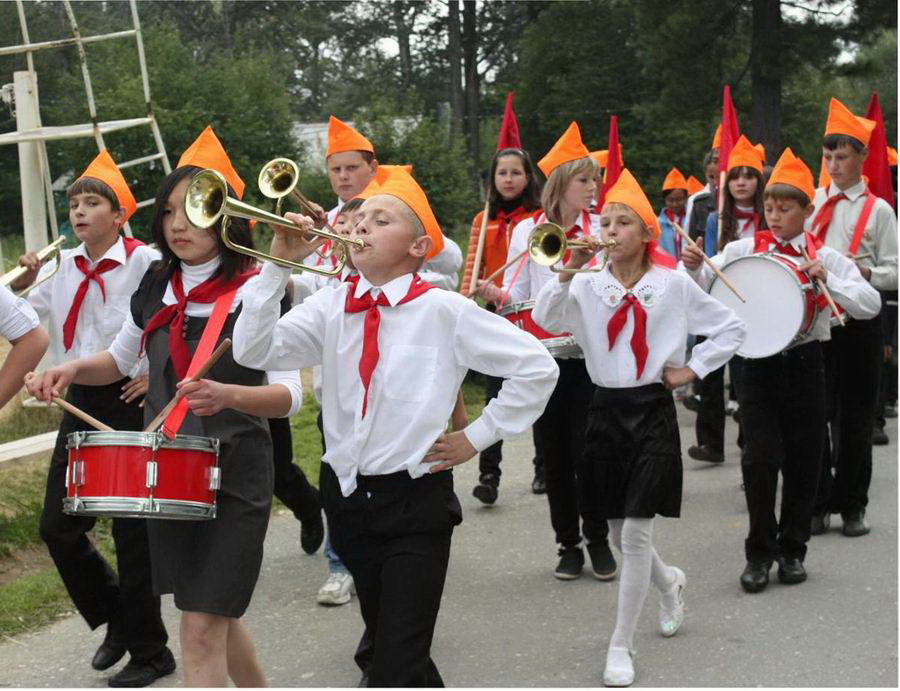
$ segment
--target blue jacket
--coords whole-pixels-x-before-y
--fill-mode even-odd
[[[658,241],[660,248],[678,260],[675,242],[676,233],[672,224],[669,220],[665,213],[665,209],[663,209],[658,216],[658,220],[660,227],[660,236]]]
[[[707,218],[707,222],[705,232],[704,251],[708,257],[712,257],[718,253],[718,212],[711,212]]]

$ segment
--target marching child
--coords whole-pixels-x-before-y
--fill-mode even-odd
[[[355,217],[355,237],[362,239],[365,247],[350,249],[360,278],[322,289],[279,320],[278,302],[291,273],[267,262],[252,289],[235,331],[235,354],[245,366],[299,368],[323,363],[323,421],[327,448],[320,485],[334,547],[353,575],[362,612],[374,646],[369,675],[369,686],[442,686],[442,681],[429,652],[446,574],[452,531],[462,518],[449,470],[502,437],[525,432],[538,416],[554,385],[558,370],[542,346],[510,324],[454,292],[430,289],[415,273],[441,247],[442,235],[424,193],[410,175],[399,168],[367,199]],[[464,431],[443,433],[466,370],[471,367],[507,379],[498,395]],[[278,228],[270,253],[299,261],[313,249],[298,233]],[[311,219],[295,216],[296,221],[311,225]]]
[[[672,168],[667,175],[662,186],[663,196],[665,207],[658,216],[660,230],[659,247],[677,260],[680,259],[682,240],[682,236],[675,231],[674,222],[684,231],[685,207],[688,195],[688,185],[682,173],[676,168]]]
[[[146,521],[120,517],[112,520],[118,570],[116,574],[86,535],[96,523],[93,517],[67,515],[62,510],[68,464],[67,437],[72,432],[93,429],[79,419],[64,412],[49,468],[40,533],[74,604],[92,630],[107,623],[105,639],[90,662],[96,670],[107,670],[129,652],[129,663],[108,680],[109,686],[145,686],[175,670],[175,660],[166,645],[168,637],[160,615],[160,599],[153,594]],[[108,348],[126,320],[131,297],[151,263],[159,258],[159,253],[139,241],[120,235],[120,229],[136,209],[136,202],[115,162],[104,148],[68,190],[69,219],[80,244],[74,249],[61,251],[57,273],[30,292],[27,299],[39,316],[49,322],[50,348],[57,367]],[[117,430],[141,430],[143,417],[140,400],[146,389],[146,378],[130,368],[101,383],[79,382],[69,387],[66,398],[72,404]],[[31,270],[12,286],[23,287],[53,270],[50,262],[40,268],[36,255],[30,252],[19,260]]]
[[[13,345],[0,369],[0,408],[6,405],[21,388],[24,376],[38,364],[48,348],[49,336],[40,324],[40,320],[33,308],[23,298],[18,298],[4,285],[0,290],[0,335]]]
[[[608,650],[603,682],[608,686],[628,686],[634,681],[634,633],[651,581],[661,593],[659,623],[662,636],[673,636],[683,623],[686,574],[662,561],[652,545],[653,516],[679,517],[682,493],[682,471],[678,425],[671,390],[705,375],[723,364],[743,342],[744,326],[732,311],[703,292],[686,275],[653,264],[660,229],[651,204],[627,168],[609,191],[600,218],[603,241],[616,240],[605,268],[600,273],[562,274],[543,288],[536,302],[534,317],[538,324],[551,331],[570,330],[582,348],[595,389],[591,403],[585,442],[585,471],[582,480],[610,523],[613,541],[623,556],[616,624]],[[600,244],[592,238],[593,248],[573,251],[566,268],[580,268],[589,261]],[[684,344],[688,333],[703,334],[708,339],[694,348],[690,360],[685,367]]]
[[[505,148],[496,152],[492,160],[489,177],[490,185],[488,192],[489,210],[483,245],[483,259],[477,276],[471,276],[471,269],[478,243],[477,237],[482,225],[484,211],[479,212],[473,219],[467,259],[467,271],[460,293],[468,295],[472,281],[480,284],[482,279],[495,273],[506,261],[510,237],[515,226],[522,220],[540,210],[540,187],[531,158],[527,152],[518,148]],[[479,480],[472,494],[484,504],[491,505],[496,502],[501,474],[502,442],[498,442],[479,454]],[[495,397],[502,383],[499,378],[487,376],[485,380],[485,404]],[[503,276],[499,275],[492,281],[497,288],[502,286]],[[487,310],[496,311],[496,306],[491,302],[487,302]]]
[[[746,566],[739,581],[746,592],[761,592],[768,584],[772,561],[778,560],[778,578],[785,585],[806,581],[804,563],[810,531],[810,521],[819,475],[825,428],[825,376],[822,343],[830,338],[828,303],[819,311],[809,332],[780,353],[765,358],[745,359],[742,380],[737,390],[745,442],[742,458],[742,471],[749,516],[749,533],[745,543]],[[804,222],[813,212],[811,201],[814,191],[811,171],[787,148],[774,168],[764,193],[764,210],[770,231],[759,231],[755,236],[731,242],[713,261],[720,266],[746,255],[774,252],[800,258],[799,268],[812,278],[824,281],[834,300],[856,319],[871,319],[880,311],[880,296],[862,277],[853,262],[829,247],[817,247],[812,235],[803,231]],[[712,270],[701,262],[700,254],[692,249],[683,254],[683,264],[704,287],[712,280]],[[776,521],[775,508],[779,469],[783,478],[781,513]],[[802,259],[804,251],[810,260]]]
[[[845,327],[832,329],[832,338],[825,346],[827,413],[831,426],[836,471],[832,478],[830,445],[826,445],[817,495],[812,530],[815,535],[829,529],[831,513],[841,513],[842,533],[849,537],[863,536],[870,531],[866,510],[872,473],[872,421],[877,402],[883,350],[882,317],[858,317],[852,314]],[[897,219],[890,205],[869,191],[862,177],[862,166],[868,154],[867,146],[875,125],[873,121],[855,116],[837,99],[832,98],[823,141],[823,158],[831,184],[816,191],[813,201],[815,208],[810,229],[820,243],[854,259],[864,279],[879,291],[896,291],[898,283]]]
[[[215,521],[148,521],[155,591],[160,594],[173,593],[175,605],[181,612],[181,647],[186,686],[226,686],[229,678],[238,686],[266,686],[265,677],[257,662],[253,642],[241,619],[250,602],[260,568],[273,488],[272,442],[265,418],[290,415],[300,407],[301,395],[298,372],[264,372],[237,365],[229,351],[211,368],[208,380],[184,381],[189,366],[198,366],[196,351],[211,352],[219,339],[230,335],[245,292],[246,281],[254,274],[251,258],[226,248],[220,236],[220,221],[210,230],[194,227],[185,215],[185,194],[192,175],[209,167],[226,177],[229,196],[240,198],[244,186],[211,128],[207,128],[180,158],[178,166],[161,184],[156,200],[152,235],[162,253],[162,261],[147,273],[131,300],[131,309],[112,345],[95,355],[74,360],[31,379],[29,391],[44,400],[71,382],[99,386],[118,379],[133,366],[144,349],[149,361],[149,384],[144,411],[147,423],[178,393],[182,400],[167,420],[179,433],[219,439],[220,484]],[[236,243],[253,246],[247,222],[233,218],[228,232]]]
[[[582,354],[554,356],[561,373],[553,395],[534,427],[534,440],[537,456],[543,460],[551,523],[555,534],[559,559],[553,575],[560,580],[573,580],[580,577],[585,562],[582,537],[586,540],[593,575],[600,580],[614,579],[617,566],[608,543],[609,527],[589,495],[581,496],[578,478],[583,458],[583,442],[586,418],[593,388]],[[597,188],[597,165],[582,142],[578,125],[573,122],[538,165],[547,179],[542,195],[542,213],[519,223],[513,231],[508,253],[509,260],[527,248],[530,233],[536,225],[549,221],[561,227],[569,238],[583,239],[599,232],[598,217],[589,212]],[[555,274],[548,268],[531,261],[527,256],[512,265],[505,272],[503,290],[494,299],[507,295],[511,303],[534,300],[544,285],[553,280]]]

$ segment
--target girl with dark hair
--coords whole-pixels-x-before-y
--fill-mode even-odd
[[[241,307],[244,284],[255,272],[251,260],[222,245],[219,223],[208,229],[195,228],[185,216],[184,199],[192,175],[202,168],[214,168],[229,182],[228,195],[240,198],[244,186],[212,131],[208,128],[179,160],[179,167],[162,182],[157,197],[152,233],[164,256],[159,269],[148,271],[131,300],[130,314],[109,349],[63,365],[35,378],[28,390],[43,399],[71,382],[101,386],[122,377],[145,350],[149,361],[149,388],[143,409],[146,424],[177,394],[187,400],[189,408],[178,433],[218,439],[221,486],[217,493],[216,519],[209,521],[148,520],[154,590],[160,594],[174,593],[175,606],[182,611],[180,635],[185,686],[227,686],[229,677],[238,686],[265,686],[265,677],[256,659],[254,645],[241,619],[249,604],[259,574],[273,491],[272,439],[265,418],[290,416],[299,408],[301,393],[298,372],[262,372],[237,365],[228,350],[209,371],[209,379],[185,381],[186,373],[200,342],[211,343],[230,336]],[[250,245],[249,231],[245,222],[234,221],[231,230],[237,243]],[[228,313],[217,335],[212,316],[215,304]]]
[[[474,282],[479,284],[479,294],[485,298],[492,288],[483,286],[483,279],[496,272],[506,261],[509,242],[513,228],[522,220],[540,211],[540,187],[531,158],[527,152],[518,148],[505,148],[496,152],[491,163],[487,196],[489,203],[482,258],[477,275],[473,276],[474,261],[482,225],[484,212],[479,212],[473,220],[461,293],[468,295]],[[499,441],[479,454],[479,482],[473,490],[473,495],[486,505],[493,505],[497,498],[501,471],[502,441]],[[495,398],[502,384],[502,379],[486,376],[485,404]],[[543,466],[536,456],[533,489],[537,492],[544,491]],[[503,276],[498,274],[491,282],[497,291],[502,284]],[[497,310],[491,301],[485,306],[491,311]]]

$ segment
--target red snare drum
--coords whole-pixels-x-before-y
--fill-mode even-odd
[[[739,257],[722,267],[722,272],[745,298],[746,303],[740,301],[722,281],[714,279],[709,291],[711,295],[730,308],[746,323],[747,337],[736,353],[747,358],[763,358],[779,353],[808,334],[814,325],[818,310],[816,300],[818,293],[808,275],[798,269],[801,260],[790,256],[772,253]]]
[[[198,520],[211,520],[216,516],[216,492],[220,483],[220,471],[218,464],[219,440],[179,434],[169,441],[162,433],[81,431],[68,435],[69,460],[67,474],[67,496],[63,501],[63,510],[67,513],[77,515]]]
[[[582,350],[571,334],[552,334],[544,330],[535,323],[532,318],[532,312],[534,305],[534,299],[506,305],[500,309],[499,314],[510,321],[519,328],[533,335],[540,340],[554,357],[564,358],[582,355]]]

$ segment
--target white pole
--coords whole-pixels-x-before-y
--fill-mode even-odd
[[[48,245],[46,215],[46,202],[42,175],[40,142],[23,142],[18,145],[23,221],[26,251],[36,251]],[[14,79],[17,131],[32,129],[41,126],[38,111],[36,82],[28,71],[15,71]]]

